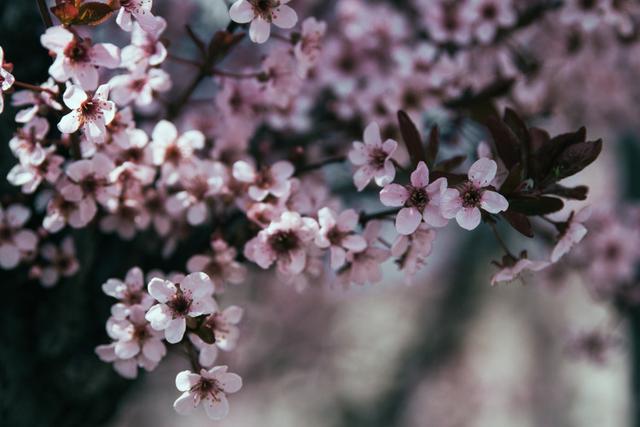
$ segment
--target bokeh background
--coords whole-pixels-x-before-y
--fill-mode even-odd
[[[264,274],[248,277],[247,286],[231,288],[224,296],[229,301],[244,301],[247,315],[238,349],[232,354],[234,370],[244,376],[245,388],[231,400],[232,412],[220,426],[414,427],[485,426],[489,427],[549,426],[612,427],[633,425],[637,401],[632,382],[639,363],[634,351],[634,325],[620,318],[611,307],[594,301],[576,273],[560,281],[532,279],[507,286],[489,287],[490,261],[500,256],[491,235],[480,232],[467,235],[452,229],[439,235],[436,253],[411,287],[406,285],[392,266],[387,266],[383,285],[347,290],[311,286],[301,293]],[[214,424],[198,411],[190,418],[179,417],[170,406],[177,395],[173,382],[177,371],[188,368],[188,360],[174,353],[155,371],[131,383],[120,378],[94,355],[94,346],[105,341],[104,323],[111,302],[99,289],[106,278],[122,276],[136,257],[137,247],[123,246],[117,237],[82,231],[75,235],[83,268],[82,273],[51,290],[22,280],[25,271],[0,272],[0,425],[9,427],[80,426],[144,427],[207,426]],[[606,138],[604,156],[577,179],[591,186],[591,203],[611,204],[618,198],[634,198],[640,194],[637,122],[631,120],[601,121],[589,127],[590,136]],[[38,41],[43,28],[34,1],[1,1],[0,6],[0,43],[17,67],[16,76],[23,81],[42,81],[50,61]],[[608,328],[620,336],[620,343],[602,364],[577,356],[569,350],[573,335],[596,328]],[[169,32],[179,32],[184,22],[195,22],[196,29],[211,30],[226,24],[220,2],[201,0],[184,9],[184,16],[172,16]],[[15,128],[10,110],[0,117],[0,141],[8,141]],[[0,143],[0,173],[4,177],[14,162],[6,143]],[[593,80],[583,73],[585,89],[599,84],[600,70],[594,70]],[[329,169],[337,183],[351,178],[343,169]],[[0,197],[14,191],[3,178],[0,183]],[[584,104],[614,102],[584,95]],[[627,112],[630,118],[638,118],[638,103]],[[167,271],[180,269],[182,262],[165,267]],[[587,117],[575,112],[575,122]],[[160,11],[164,1],[155,0]]]

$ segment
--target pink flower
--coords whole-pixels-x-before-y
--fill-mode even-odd
[[[201,131],[194,130],[188,131],[180,135],[177,130],[174,124],[165,120],[161,120],[154,128],[152,134],[152,141],[150,145],[154,165],[162,165],[162,172],[163,180],[168,184],[175,184],[179,178],[178,168],[183,163],[191,160],[195,151],[204,147],[205,142],[205,138]]]
[[[324,207],[318,213],[318,220],[320,227],[319,232],[315,240],[316,245],[322,248],[330,248],[331,260],[331,267],[335,270],[339,269],[345,264],[347,251],[358,252],[362,251],[367,247],[367,243],[364,237],[355,234],[354,231],[358,224],[359,216],[353,209],[346,210],[337,215],[331,208]]]
[[[9,142],[9,146],[13,154],[24,164],[32,164],[36,165],[41,163],[46,156],[46,151],[43,147],[43,141],[46,137],[50,128],[48,121],[40,117],[35,117],[23,127],[18,129],[14,136]]]
[[[487,188],[496,175],[497,165],[495,161],[485,158],[480,158],[470,168],[468,174],[468,181],[463,184],[460,189],[449,189],[444,193],[441,203],[443,216],[448,219],[455,217],[458,224],[464,229],[473,230],[478,226],[481,220],[480,208],[494,214],[508,209],[508,201],[500,194]]]
[[[296,12],[286,4],[291,0],[237,0],[230,8],[230,16],[232,21],[242,24],[251,22],[249,33],[251,40],[256,43],[263,43],[267,41],[270,35],[270,26],[272,23],[278,27],[285,29],[290,29],[295,25],[298,19]]]
[[[237,374],[227,373],[227,366],[217,366],[209,370],[202,369],[199,375],[187,370],[180,372],[176,378],[176,388],[183,393],[174,403],[174,407],[177,412],[181,414],[187,414],[191,412],[202,402],[208,417],[213,420],[220,420],[226,417],[229,411],[229,406],[226,395],[234,393],[240,390],[242,386],[242,379]]]
[[[428,224],[435,227],[443,227],[448,221],[442,215],[440,206],[441,200],[447,188],[447,178],[440,178],[429,185],[429,170],[425,163],[421,161],[410,177],[411,185],[404,186],[397,184],[389,184],[380,191],[380,201],[386,206],[398,207],[403,206],[397,214],[395,223],[398,233],[405,235],[413,234],[423,220]]]
[[[305,20],[302,24],[302,31],[300,39],[294,47],[294,53],[298,63],[298,73],[301,78],[306,78],[309,72],[315,65],[319,58],[322,46],[322,40],[326,32],[327,24],[324,22],[316,20],[313,16]]]
[[[282,274],[299,274],[305,269],[307,254],[307,245],[315,238],[318,228],[317,222],[313,218],[301,217],[299,213],[287,211],[283,213],[278,220],[274,221],[245,245],[244,252],[246,257],[265,269],[269,268],[276,261],[279,270]]]
[[[54,154],[57,147],[51,146],[46,149],[42,149],[37,143],[37,151],[43,150],[44,156],[38,158],[37,162],[32,161],[16,164],[9,172],[7,179],[12,185],[21,186],[22,193],[29,194],[34,193],[44,179],[51,184],[55,183],[62,173],[61,165],[64,163],[64,157]]]
[[[563,229],[556,244],[553,249],[550,258],[551,262],[555,263],[564,255],[570,251],[572,247],[580,242],[584,238],[587,233],[587,228],[582,224],[588,220],[591,214],[591,211],[589,207],[585,207],[576,213],[572,212],[567,221],[568,222],[562,224]]]
[[[361,285],[377,283],[381,281],[383,276],[381,266],[391,255],[388,249],[377,246],[378,241],[382,224],[378,221],[369,221],[366,226],[363,235],[367,243],[366,249],[359,252],[347,252],[347,264],[337,273],[337,279],[346,286],[352,283]]]
[[[152,15],[151,10],[153,0],[118,0],[121,7],[116,18],[116,22],[123,31],[132,31],[133,18],[145,31],[153,33],[161,25],[158,21],[156,17]]]
[[[132,240],[138,230],[145,230],[149,225],[151,221],[151,217],[145,207],[142,200],[121,196],[115,208],[111,207],[108,214],[100,219],[100,230],[106,233],[116,232],[122,240]],[[127,185],[134,185],[130,181]]]
[[[48,29],[41,37],[41,44],[55,54],[56,59],[49,69],[49,74],[59,82],[65,82],[70,79],[85,90],[91,91],[97,88],[99,79],[98,67],[117,68],[120,64],[120,51],[114,44],[104,43],[92,45],[90,38],[82,39],[77,35],[62,26],[55,26]]]
[[[262,201],[270,194],[278,198],[286,198],[289,194],[291,187],[290,179],[294,172],[294,167],[289,161],[281,161],[277,162],[270,167],[263,168],[257,171],[254,166],[245,161],[236,161],[233,166],[233,177],[237,180],[244,183],[249,184],[248,194],[254,201]]]
[[[152,66],[157,66],[164,62],[167,56],[167,50],[163,43],[160,41],[160,37],[166,28],[167,24],[165,20],[161,17],[156,17],[157,25],[151,32],[145,31],[137,22],[133,23],[131,38],[131,45],[124,47],[121,53],[122,66],[129,68],[131,70],[141,67]]]
[[[4,57],[4,52],[1,46],[0,49],[0,115],[4,109],[4,97],[3,93],[7,91],[12,87],[15,80],[14,76],[5,68]]]
[[[354,182],[359,192],[362,191],[369,183],[373,178],[378,186],[383,186],[392,182],[395,177],[395,168],[392,160],[392,156],[397,147],[397,142],[391,139],[382,142],[378,125],[374,121],[366,127],[364,134],[364,143],[357,141],[353,143],[353,148],[349,153],[349,158],[352,163],[359,167],[354,175]]]
[[[95,144],[104,142],[107,134],[106,126],[114,119],[116,109],[115,105],[112,101],[108,101],[109,89],[109,85],[101,85],[95,92],[91,99],[80,87],[73,85],[69,85],[66,90],[63,96],[64,103],[73,111],[62,117],[58,124],[58,128],[62,133],[71,134],[76,132],[81,126],[85,137],[90,142]]]
[[[66,173],[70,181],[60,187],[60,192],[66,200],[77,203],[85,201],[94,206],[91,210],[95,212],[96,201],[107,207],[112,206],[116,201],[118,194],[118,190],[116,186],[112,185],[109,179],[109,174],[115,167],[112,161],[105,155],[101,153],[97,153],[93,158],[80,160],[74,162],[68,166]]]
[[[196,317],[214,312],[216,307],[212,295],[214,291],[213,283],[205,273],[192,273],[187,276],[178,284],[157,278],[152,279],[148,285],[148,293],[160,303],[150,307],[145,317],[150,322],[153,329],[160,331],[164,330],[166,340],[170,343],[174,344],[182,340],[186,327],[186,317]]]
[[[139,107],[148,105],[152,103],[156,94],[168,91],[172,85],[170,77],[165,71],[157,68],[152,68],[148,70],[138,67],[129,74],[118,75],[114,77],[108,82],[111,89],[111,97],[119,106],[124,106],[132,102]]]
[[[119,302],[113,305],[111,309],[111,314],[115,319],[122,320],[126,318],[131,312],[134,307],[139,307],[146,311],[152,306],[154,299],[147,293],[145,289],[143,272],[137,267],[133,267],[127,273],[124,281],[113,278],[107,280],[102,286],[103,292],[108,295],[119,300]]]
[[[61,230],[67,223],[74,228],[83,228],[93,219],[97,211],[97,207],[93,198],[83,198],[78,201],[73,201],[68,199],[58,192],[51,199],[47,205],[47,212],[43,222],[43,227],[51,233],[55,233]],[[62,188],[71,184],[68,180],[63,178],[55,185],[59,192]],[[75,196],[73,193],[69,196]]]
[[[520,276],[526,270],[537,272],[547,268],[551,263],[547,261],[532,261],[521,255],[521,257],[517,260],[507,257],[503,263],[500,270],[491,278],[491,286],[501,282],[509,282],[514,280]]]
[[[59,93],[59,88],[53,79],[49,78],[46,82],[39,86],[47,91],[36,92],[29,90],[16,91],[12,96],[12,105],[18,107],[31,105],[31,107],[22,110],[17,113],[15,120],[19,123],[27,123],[33,120],[44,107],[59,111],[63,109],[62,105],[56,101],[55,97]]]
[[[237,324],[241,321],[243,314],[242,308],[235,306],[230,306],[221,311],[216,307],[214,313],[207,317],[202,324],[201,328],[211,334],[215,345],[223,351],[230,351],[235,348],[239,335],[239,331]]]
[[[263,92],[263,102],[279,108],[285,108],[291,103],[293,98],[299,95],[302,87],[302,81],[298,74],[297,65],[292,56],[289,48],[278,48],[272,50],[263,61],[262,66],[265,78],[262,84]]]
[[[467,13],[467,19],[474,23],[474,32],[476,36],[482,43],[487,44],[493,40],[497,31],[500,27],[509,27],[515,24],[517,17],[511,0],[470,0],[470,4],[465,8],[464,12]]]
[[[436,237],[436,232],[425,223],[421,223],[415,231],[410,235],[399,235],[394,242],[391,248],[391,255],[395,257],[395,261],[399,268],[405,275],[406,282],[410,284],[417,273],[423,266],[427,257],[431,254],[433,243]]]
[[[190,258],[187,263],[187,271],[192,272],[201,271],[209,275],[215,284],[223,287],[225,283],[239,284],[243,282],[246,276],[246,268],[236,260],[237,256],[237,252],[235,248],[230,246],[223,240],[219,238],[216,238],[211,241],[211,252],[208,254],[195,255]]]
[[[18,204],[14,204],[5,209],[0,205],[0,268],[7,270],[15,268],[20,262],[24,258],[35,250],[38,243],[38,237],[35,232],[23,228],[31,216],[30,210],[25,206]]]
[[[38,277],[43,286],[48,287],[55,285],[59,281],[60,277],[70,277],[76,274],[80,266],[76,256],[76,251],[73,238],[65,237],[59,247],[51,243],[43,244],[39,252],[40,256],[48,263],[43,266],[38,266],[36,277]]]

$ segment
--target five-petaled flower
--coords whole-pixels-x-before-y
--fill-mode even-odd
[[[158,278],[153,278],[148,285],[148,292],[160,303],[151,307],[146,314],[146,318],[155,330],[164,330],[166,340],[170,343],[176,343],[181,341],[185,333],[187,317],[196,317],[214,312],[216,308],[212,295],[214,290],[213,284],[207,275],[201,272],[189,274],[178,284]]]
[[[462,184],[459,189],[447,189],[443,195],[441,204],[443,217],[450,219],[455,217],[458,224],[464,229],[473,230],[478,226],[481,220],[481,209],[493,214],[508,210],[508,202],[504,196],[488,187],[497,173],[497,163],[489,158],[481,158],[472,165],[468,172],[468,180]]]
[[[334,269],[339,269],[345,264],[347,251],[358,252],[362,251],[367,248],[367,243],[363,236],[354,233],[354,229],[358,226],[359,215],[352,209],[346,210],[337,215],[331,208],[325,207],[318,212],[318,220],[320,228],[315,240],[316,245],[321,248],[330,248],[331,267]]]
[[[100,85],[91,98],[80,87],[73,85],[69,85],[66,90],[63,96],[64,103],[73,111],[62,117],[58,124],[58,128],[62,133],[71,134],[75,132],[81,127],[87,140],[94,144],[104,142],[107,132],[106,127],[114,118],[116,109],[114,103],[108,100],[109,90],[109,85]]]
[[[174,403],[174,407],[177,412],[181,414],[187,414],[194,410],[202,402],[208,417],[213,420],[219,420],[225,418],[229,411],[229,406],[226,395],[234,393],[240,390],[242,386],[242,378],[236,374],[227,372],[227,366],[216,366],[209,370],[202,369],[199,375],[188,370],[178,373],[176,380],[176,388],[183,393]]]
[[[233,177],[238,181],[249,184],[248,193],[249,197],[256,201],[262,201],[270,194],[278,198],[282,198],[288,196],[290,191],[291,185],[290,179],[294,172],[293,165],[287,161],[281,161],[277,162],[270,167],[257,170],[249,163],[241,160],[234,163],[233,168]]]
[[[278,27],[285,29],[290,29],[295,25],[298,19],[296,12],[286,4],[291,0],[238,0],[230,7],[230,16],[233,21],[242,24],[251,22],[249,33],[250,39],[256,43],[263,43],[267,41],[270,35],[270,27],[272,23]]]
[[[354,182],[359,192],[362,191],[369,183],[373,178],[379,187],[391,183],[395,177],[395,167],[392,160],[392,156],[397,148],[397,141],[389,139],[382,143],[379,126],[374,121],[366,127],[364,134],[364,142],[357,141],[353,143],[353,148],[349,153],[349,160],[358,168],[354,175]]]
[[[448,221],[441,213],[440,203],[447,188],[447,178],[440,178],[429,184],[429,170],[425,163],[421,161],[410,177],[411,184],[406,186],[395,184],[390,184],[384,187],[380,193],[381,202],[386,206],[398,207],[403,205],[396,217],[396,230],[403,235],[408,235],[414,232],[423,220],[428,224],[435,227],[440,227],[446,225]]]

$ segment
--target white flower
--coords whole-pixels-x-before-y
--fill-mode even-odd
[[[199,375],[187,370],[178,373],[176,380],[176,388],[183,393],[174,403],[174,407],[177,412],[181,414],[187,414],[192,411],[202,402],[208,417],[213,420],[220,420],[227,416],[229,410],[229,406],[226,395],[239,391],[242,386],[242,378],[236,374],[227,372],[227,366],[217,366],[209,370],[202,369]]]
[[[4,68],[4,52],[1,46],[0,48],[0,113],[2,113],[4,108],[4,102],[3,93],[9,90],[12,86],[15,81],[14,77],[8,70]]]
[[[256,43],[263,43],[267,41],[270,35],[270,27],[271,23],[283,29],[290,29],[295,25],[298,19],[296,12],[286,4],[291,0],[238,0],[230,7],[230,16],[233,21],[242,24],[251,22],[249,33],[251,40]]]
[[[107,132],[106,127],[114,118],[116,109],[115,105],[112,101],[108,101],[109,90],[109,86],[105,84],[98,87],[91,99],[79,86],[71,85],[68,86],[63,96],[64,103],[73,111],[62,117],[58,124],[58,128],[62,133],[71,134],[75,132],[82,126],[84,136],[92,143],[100,143],[104,142]]]
[[[192,273],[185,277],[178,285],[170,281],[154,278],[148,283],[148,292],[160,303],[151,307],[146,314],[146,318],[155,330],[164,330],[166,340],[170,343],[176,343],[182,340],[186,329],[186,317],[197,317],[201,315],[213,313],[217,309],[212,296],[214,289],[213,283],[205,273]]]
[[[154,32],[160,24],[156,17],[151,14],[152,0],[118,0],[121,7],[116,18],[116,23],[125,31],[132,31],[132,17],[136,20],[145,31]]]

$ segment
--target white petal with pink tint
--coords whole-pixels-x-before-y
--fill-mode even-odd
[[[297,13],[289,6],[284,5],[275,10],[275,16],[273,20],[273,24],[281,28],[285,29],[289,29],[295,26],[298,20]]]
[[[472,230],[476,228],[480,224],[481,218],[481,214],[479,209],[475,207],[471,208],[466,208],[464,207],[458,211],[455,217],[458,224],[463,228],[467,230]]]
[[[481,158],[473,163],[470,168],[468,172],[469,180],[480,187],[484,187],[488,186],[495,177],[497,170],[497,166],[496,162],[490,159],[486,158]]]
[[[251,4],[246,0],[237,0],[231,7],[229,11],[230,17],[232,21],[242,24],[250,22],[255,16]]]
[[[397,215],[395,224],[397,230],[399,234],[406,235],[412,234],[418,227],[422,220],[422,216],[419,211],[415,208],[404,208],[399,211]]]
[[[403,206],[408,198],[409,194],[408,190],[403,186],[398,184],[389,184],[384,187],[380,192],[380,199],[382,204],[386,206],[395,207]]]
[[[426,187],[429,183],[429,171],[424,161],[420,161],[418,164],[416,169],[412,172],[410,177],[411,185],[416,188],[422,188]]]
[[[493,191],[486,190],[482,193],[481,200],[481,205],[482,209],[488,212],[492,213],[496,213],[504,211],[508,209],[509,204],[505,197],[498,193]]]

